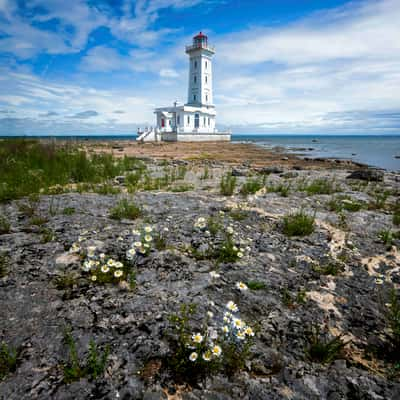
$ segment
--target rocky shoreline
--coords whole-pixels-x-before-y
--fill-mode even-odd
[[[398,294],[400,283],[399,237],[393,214],[397,209],[400,181],[399,174],[378,171],[358,173],[348,178],[356,165],[316,160],[309,162],[290,156],[277,155],[263,161],[257,149],[238,159],[225,160],[223,148],[215,158],[203,154],[212,151],[204,148],[186,157],[160,157],[158,147],[123,146],[109,150],[114,153],[140,156],[149,177],[142,187],[130,191],[130,177],[118,176],[110,182],[117,194],[80,193],[71,188],[69,192],[21,199],[0,205],[1,214],[10,222],[10,231],[0,234],[0,252],[4,260],[4,273],[0,279],[0,341],[17,351],[16,366],[0,382],[0,399],[191,399],[329,399],[400,399],[399,359],[393,359],[393,333],[388,325],[388,306],[393,289]],[[176,359],[176,336],[171,316],[179,314],[182,305],[197,304],[197,311],[191,320],[193,333],[200,332],[204,315],[212,329],[218,330],[230,300],[238,306],[238,314],[254,331],[249,352],[242,367],[228,373],[222,366],[193,380],[175,375],[169,362]],[[107,363],[98,375],[83,374],[80,379],[66,380],[66,366],[71,360],[71,348],[65,338],[67,329],[74,340],[79,361],[87,358],[90,341],[94,342],[101,353],[108,349]],[[134,284],[126,278],[108,283],[95,282],[84,259],[95,260],[92,251],[127,265],[134,270]],[[303,236],[285,234],[285,218],[299,211],[313,218],[312,232]],[[337,337],[344,344],[332,358],[317,361],[310,350],[315,340],[325,344]],[[123,198],[135,203],[141,210],[135,218],[113,217],[113,210]],[[221,180],[230,170],[236,179],[232,195],[221,195]],[[166,186],[153,184],[167,172],[175,175]],[[227,255],[221,251],[230,239],[236,250]],[[129,251],[138,241],[137,250],[130,259]],[[146,228],[150,237],[144,249]],[[91,147],[92,152],[105,150]]]

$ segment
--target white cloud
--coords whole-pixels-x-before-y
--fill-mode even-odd
[[[342,129],[344,125],[348,128],[352,123],[348,120],[342,124],[336,119],[331,121],[332,116],[347,113],[351,118],[358,114],[354,111],[387,110],[400,109],[400,41],[394,39],[400,36],[400,2],[392,0],[351,3],[346,7],[322,12],[288,26],[279,26],[271,28],[258,27],[219,38],[216,59],[216,101],[219,108],[219,121],[228,125],[247,124],[261,129],[287,131],[303,129]],[[367,130],[372,128],[371,121],[366,119],[362,129]],[[360,129],[361,120],[354,120],[352,129]]]
[[[179,77],[179,74],[174,69],[164,68],[162,69],[161,69],[159,73],[160,77],[165,78],[175,78]]]

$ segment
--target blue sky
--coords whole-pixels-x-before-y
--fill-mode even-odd
[[[154,124],[153,108],[170,104],[175,100],[186,102],[187,78],[187,58],[183,48],[199,30],[206,32],[217,51],[214,66],[214,98],[218,113],[217,122],[221,128],[229,127],[236,133],[400,133],[400,0],[366,0],[352,1],[326,0],[84,0],[0,0],[0,135],[29,134],[68,134],[133,133],[138,126]]]

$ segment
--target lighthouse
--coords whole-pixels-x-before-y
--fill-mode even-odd
[[[201,32],[193,38],[193,44],[186,47],[186,52],[189,56],[189,74],[188,97],[187,105],[202,106],[209,108],[213,107],[212,78],[212,58],[215,53],[214,48],[208,46],[208,37]]]
[[[156,126],[138,131],[138,141],[227,141],[231,140],[231,132],[219,132],[216,128],[216,110],[213,101],[213,57],[215,53],[215,48],[209,45],[208,37],[201,32],[193,37],[192,43],[186,47],[185,51],[189,58],[188,92],[188,96],[186,104],[180,105],[175,101],[173,106],[167,107],[156,108],[154,112],[156,115]]]

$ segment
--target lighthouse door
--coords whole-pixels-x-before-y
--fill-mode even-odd
[[[199,128],[199,114],[195,114],[195,128]]]

